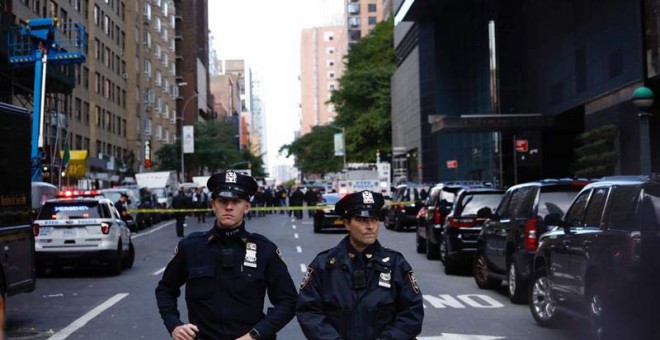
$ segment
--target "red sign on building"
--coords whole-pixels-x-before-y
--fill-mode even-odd
[[[518,152],[528,152],[529,147],[528,144],[528,140],[516,140],[515,143],[515,150]]]
[[[451,169],[454,168],[458,168],[458,161],[456,160],[448,160],[446,163],[447,168]]]

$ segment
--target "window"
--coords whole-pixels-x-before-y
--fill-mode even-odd
[[[96,6],[95,4],[94,9],[94,22],[97,27],[100,25],[100,10],[97,4]]]
[[[81,121],[82,119],[82,100],[78,98],[75,98],[75,102],[74,106],[75,116],[76,120]]]
[[[334,38],[334,32],[324,32],[324,41],[329,42],[327,41],[332,41]]]
[[[160,17],[156,17],[155,23],[154,25],[156,32],[160,33],[162,28],[161,24],[161,20]]]
[[[95,75],[95,93],[101,93],[101,77],[99,72],[96,72]]]
[[[90,119],[90,106],[88,102],[84,102],[83,107],[83,122],[87,124],[88,126]]]
[[[96,105],[95,110],[96,126],[101,126],[102,116],[102,112],[100,107]],[[97,147],[97,148],[100,153],[100,150],[98,146]]]
[[[580,194],[575,200],[573,204],[567,212],[565,220],[570,227],[580,227],[582,226],[581,222],[583,217],[584,211],[590,191],[585,191]]]
[[[607,197],[608,189],[606,188],[598,188],[593,190],[593,193],[588,205],[585,213],[584,224],[585,227],[594,228],[599,228],[601,224],[601,219],[604,208],[604,205]]]
[[[329,54],[334,54],[334,48],[330,47],[329,46],[326,50],[326,53]]]
[[[335,64],[334,60],[328,60],[327,62],[327,66],[329,67],[333,67]]]
[[[370,16],[369,18],[368,16],[368,23],[369,25],[373,25],[377,24],[377,18],[375,17]]]
[[[635,225],[634,212],[634,206],[636,208],[640,189],[636,186],[614,186],[611,190],[610,198],[608,204],[607,213],[607,217],[604,222],[604,226],[609,229],[629,230]]]
[[[375,13],[377,10],[377,5],[375,4],[368,4],[368,12],[371,13]]]

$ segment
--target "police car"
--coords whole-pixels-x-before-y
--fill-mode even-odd
[[[104,197],[98,191],[84,191],[70,190],[60,192],[57,197],[46,201],[33,224],[35,239],[36,260],[37,268],[43,273],[48,266],[54,268],[66,265],[102,265],[107,267],[112,275],[119,275],[123,269],[132,267],[135,255],[130,232],[126,224],[121,218],[112,201]]]

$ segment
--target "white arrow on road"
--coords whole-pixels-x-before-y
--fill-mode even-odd
[[[447,333],[443,333],[439,336],[423,337],[418,337],[417,340],[486,340],[505,339],[505,337],[497,336],[479,335],[459,334]]]

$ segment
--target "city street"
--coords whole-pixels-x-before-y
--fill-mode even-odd
[[[37,278],[37,288],[34,292],[9,298],[7,312],[7,330],[9,339],[164,339],[169,337],[157,311],[154,290],[178,240],[175,235],[174,221],[169,220],[134,235],[136,258],[133,268],[126,270],[119,276],[108,276],[104,271],[95,269],[69,269]],[[526,305],[513,305],[508,300],[503,287],[497,291],[480,290],[468,274],[461,276],[445,276],[440,261],[430,261],[414,250],[414,232],[394,232],[381,227],[379,239],[384,246],[401,251],[413,267],[424,296],[425,318],[421,339],[574,339],[576,334],[564,329],[542,329],[535,324]],[[311,218],[293,221],[286,215],[276,214],[247,220],[247,230],[265,235],[280,247],[296,285],[301,282],[306,266],[319,251],[334,246],[346,233],[313,234]],[[281,339],[304,339],[295,318],[277,336]],[[210,228],[212,221],[209,217],[205,225],[198,224],[196,220],[188,216],[185,234]],[[186,314],[183,297],[179,300],[184,321]]]

